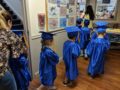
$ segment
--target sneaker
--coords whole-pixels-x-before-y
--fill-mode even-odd
[[[63,82],[63,85],[67,87],[69,87],[73,86],[73,82],[71,81],[66,81],[68,82]]]

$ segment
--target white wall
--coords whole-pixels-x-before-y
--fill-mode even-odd
[[[21,12],[23,12],[22,8],[22,4],[21,0],[4,0],[9,6],[17,15],[22,21],[23,19],[23,13]]]
[[[40,34],[38,33],[39,31],[38,21],[38,17],[37,17],[39,13],[45,13],[45,0],[26,0],[27,17],[28,23],[28,27],[30,35],[29,37],[30,39],[30,49],[31,55],[32,71],[33,75],[35,75],[35,73],[39,71],[39,58],[41,47],[40,40],[41,42]],[[67,37],[66,32],[64,32],[57,34],[54,38],[55,45],[54,46],[55,50],[56,50],[60,57],[62,57],[62,50],[64,41],[68,38]]]

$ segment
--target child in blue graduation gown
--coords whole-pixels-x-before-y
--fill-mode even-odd
[[[53,43],[53,34],[45,32],[42,32],[42,43],[41,41],[42,45],[42,49],[40,55],[40,61],[39,70],[41,85],[42,85],[51,90],[51,89],[54,90],[57,88],[54,86],[54,82],[56,78],[57,74],[56,73],[56,65],[59,61],[59,58],[57,54],[53,51],[51,47]]]
[[[90,59],[89,65],[88,68],[88,74],[90,74],[90,76],[94,78],[96,75],[103,74],[104,72],[104,65],[105,55],[107,51],[110,47],[110,42],[104,38],[106,30],[105,32],[105,29],[101,28],[100,27],[97,31],[98,36],[97,37],[96,39],[92,40],[91,41],[87,47],[87,53]]]
[[[108,22],[104,21],[98,21],[95,23],[96,27],[96,31],[91,35],[91,39],[96,39],[97,37],[97,32],[98,28],[108,29],[107,28]],[[109,40],[109,38],[107,34],[103,37],[107,40]]]
[[[16,81],[17,87],[18,90],[28,90],[29,82],[31,81],[31,77],[28,67],[28,60],[26,54],[24,53],[25,54],[21,54],[19,58],[15,59],[14,60],[11,56],[13,55],[10,55],[9,65],[11,69]],[[20,36],[22,40],[23,31],[12,31],[19,36],[19,38]],[[23,42],[24,44],[24,41]]]
[[[65,30],[67,31],[69,40],[68,40],[64,43],[63,50],[63,59],[65,64],[66,72],[66,76],[67,80],[62,83],[66,86],[73,85],[73,81],[77,78],[78,74],[77,59],[79,57],[80,53],[80,47],[75,41],[77,35],[80,29],[79,28],[75,26],[70,26],[72,27],[66,27]]]
[[[81,51],[81,55],[85,57],[86,58],[87,58],[86,51],[86,46],[88,45],[90,38],[90,28],[88,28],[90,21],[86,19],[84,21],[84,27],[81,28],[80,37],[80,43]]]
[[[78,20],[77,18],[76,25],[81,31],[83,19],[82,18],[79,18]],[[76,39],[76,43],[78,43],[79,45],[80,41],[80,31],[79,31],[77,36]]]

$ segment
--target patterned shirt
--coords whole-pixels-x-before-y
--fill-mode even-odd
[[[14,58],[18,58],[19,56],[22,52],[23,47],[22,40],[15,34],[11,31],[9,30],[10,31],[5,30],[1,29],[3,30],[0,30],[0,77],[4,76],[5,73],[8,69],[8,62],[10,55],[9,57],[10,53],[10,48],[11,50],[12,55],[11,53],[12,56],[10,57]]]

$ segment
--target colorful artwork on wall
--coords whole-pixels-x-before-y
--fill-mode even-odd
[[[57,18],[59,15],[59,8],[56,6],[58,5],[50,4],[48,8],[48,14],[49,16],[47,17],[52,18]]]
[[[60,27],[66,27],[67,23],[67,19],[65,18],[60,18]]]
[[[67,0],[60,0],[60,3],[63,5],[67,5]]]
[[[72,26],[75,25],[75,18],[73,17],[69,17],[68,22],[68,26]]]
[[[45,14],[41,13],[39,14],[38,15],[38,20],[40,29],[44,29],[45,27]]]
[[[70,6],[69,9],[69,16],[74,16],[76,12],[76,7],[74,6]]]
[[[71,5],[75,5],[75,0],[69,0],[69,4]]]
[[[60,16],[66,16],[67,12],[67,7],[62,7],[64,6],[60,7]]]
[[[50,30],[53,29],[57,29],[58,27],[58,18],[49,18],[48,23],[49,28]]]
[[[46,23],[47,21],[46,27],[47,31],[54,31],[62,29],[67,26],[70,26],[75,25],[76,15],[77,17],[76,13],[77,9],[76,11],[76,6],[77,0],[46,0],[47,2],[46,6],[48,9],[46,11],[47,14],[46,19]]]

